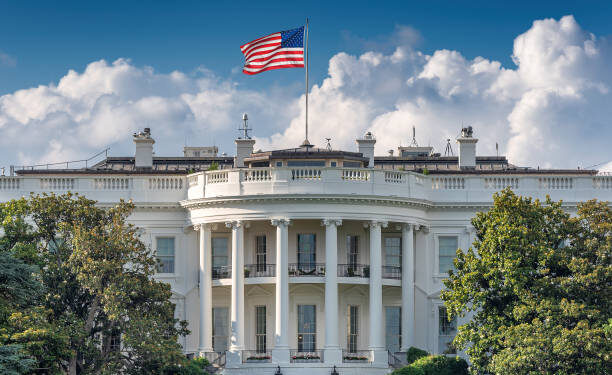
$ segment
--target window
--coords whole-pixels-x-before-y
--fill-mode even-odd
[[[256,260],[257,272],[265,272],[266,268],[267,260],[266,237],[265,234],[261,236],[256,236]]]
[[[298,247],[297,251],[298,261],[298,266],[301,270],[303,267],[310,268],[314,268],[316,261],[316,238],[315,234],[298,234]]]
[[[457,324],[456,317],[449,321],[447,312],[446,308],[442,306],[438,308],[439,316],[438,348],[438,352],[441,354],[455,354],[456,352],[455,348],[453,347],[452,342],[457,332]]]
[[[359,168],[361,167],[361,163],[360,162],[356,162],[344,161],[343,164],[344,167],[347,168]]]
[[[213,350],[216,352],[225,352],[228,348],[228,337],[229,329],[228,308],[224,307],[218,307],[212,309],[213,328]]]
[[[401,237],[385,237],[384,241],[385,251],[385,265],[390,266],[401,267]]]
[[[159,237],[156,239],[157,243],[157,257],[159,261],[158,272],[163,273],[174,273],[175,263],[175,239],[172,237]]]
[[[330,163],[331,168],[332,167],[336,167],[337,166],[337,162],[333,161],[331,162]]]
[[[228,248],[228,238],[224,237],[217,237],[212,239],[212,266],[215,267],[225,266],[229,265]]]
[[[325,165],[325,161],[321,160],[322,161],[312,160],[298,160],[296,161],[288,161],[287,164],[290,167],[304,167],[302,166],[309,167],[324,167]]]
[[[283,166],[283,162],[281,161],[277,161],[276,163],[276,167],[281,167]]]
[[[259,353],[266,353],[266,306],[256,306],[255,309],[256,331],[255,335],[256,341],[256,351]]]
[[[298,352],[311,352],[316,350],[316,305],[298,305]]]
[[[349,235],[346,237],[347,255],[347,264],[352,268],[356,267],[359,263],[359,236]]]
[[[393,353],[400,351],[401,345],[401,307],[395,306],[386,306],[385,309],[385,323],[386,327],[385,331],[386,335],[386,348]]]
[[[456,252],[458,248],[458,240],[457,236],[441,236],[438,238],[439,244],[439,273],[446,273],[450,270],[454,270],[453,261],[456,255]]]
[[[121,348],[121,334],[119,330],[120,329],[113,329],[110,334],[109,341],[109,348],[111,352],[120,352]]]
[[[359,327],[358,323],[359,319],[359,307],[356,305],[348,305],[348,315],[347,324],[348,322],[347,331],[347,350],[352,353],[355,353],[358,349],[358,333]]]

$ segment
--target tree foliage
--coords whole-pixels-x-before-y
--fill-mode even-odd
[[[612,373],[610,323],[612,315],[612,210],[605,202],[589,201],[578,205],[577,213],[573,218],[562,209],[561,202],[553,202],[549,199],[544,203],[517,196],[507,189],[494,196],[494,206],[487,212],[478,213],[472,221],[477,237],[472,250],[456,252],[455,272],[450,272],[442,297],[451,315],[473,314],[471,321],[459,327],[454,345],[467,351],[475,373],[512,374],[595,374]]]
[[[157,260],[152,251],[141,242],[136,227],[126,222],[134,207],[131,203],[121,202],[116,206],[107,208],[97,207],[96,202],[83,197],[67,194],[60,196],[52,195],[34,196],[0,205],[3,234],[0,238],[0,279],[21,277],[31,284],[13,297],[5,298],[6,291],[0,287],[3,302],[0,308],[7,304],[4,320],[0,321],[1,344],[20,344],[29,356],[36,359],[37,366],[49,373],[92,374],[142,374],[161,373],[166,365],[182,363],[183,359],[177,338],[187,333],[186,323],[174,320],[174,305],[170,302],[171,292],[169,286],[152,278],[157,269]],[[113,340],[120,336],[120,348],[115,346]],[[22,303],[22,308],[16,309],[16,303]],[[23,267],[19,276],[16,267]],[[16,259],[6,262],[10,256]]]

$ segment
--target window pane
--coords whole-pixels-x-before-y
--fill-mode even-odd
[[[384,241],[385,251],[385,265],[389,266],[393,266],[400,267],[401,265],[401,237],[385,237]]]
[[[225,237],[217,237],[212,239],[212,262],[213,267],[225,266],[229,265],[228,248],[228,239]]]
[[[347,264],[355,266],[359,263],[359,237],[350,235],[346,237],[347,251]]]
[[[349,352],[356,352],[358,349],[358,334],[359,324],[358,326],[359,318],[359,311],[358,306],[354,305],[348,305],[348,327],[347,331],[348,335],[347,340],[347,348]]]
[[[228,347],[229,319],[228,308],[224,307],[212,308],[213,322],[213,350],[216,352],[224,352]]]
[[[256,348],[257,352],[261,353],[266,351],[266,306],[255,306],[256,320]]]
[[[438,311],[439,313],[439,322],[438,345],[438,350],[440,354],[453,354],[457,352],[452,345],[452,342],[457,332],[457,322],[455,316],[450,322],[448,319],[447,311],[445,307],[439,307]]]
[[[158,260],[160,263],[158,267],[158,272],[163,273],[174,273],[174,263],[175,265],[174,257],[175,253],[174,244],[174,238],[168,237],[160,237],[156,239],[156,243],[157,247],[156,252]]]
[[[456,255],[456,252],[458,248],[458,238],[455,236],[439,236],[439,273],[445,273],[449,270],[454,270],[453,261]]]
[[[303,352],[313,351],[316,350],[316,309],[315,305],[298,305],[298,351]]]
[[[315,234],[298,234],[298,264],[302,265],[306,265],[316,263],[316,243]]]
[[[257,271],[262,272],[265,270],[265,266],[267,262],[266,243],[266,236],[256,236],[256,263],[258,267]]]
[[[396,306],[385,306],[386,330],[386,348],[392,352],[396,352],[400,351],[401,343],[401,308]]]

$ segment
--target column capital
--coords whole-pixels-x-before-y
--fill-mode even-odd
[[[388,222],[387,221],[379,220],[368,220],[370,221],[365,221],[363,224],[364,228],[370,227],[373,228],[378,227],[385,228],[388,226]]]
[[[337,227],[342,225],[342,220],[340,219],[328,218],[324,218],[326,219],[322,219],[321,224],[323,226],[330,226],[332,225]]]
[[[415,224],[414,230],[417,231],[419,230],[423,232],[424,233],[428,233],[429,231],[429,227],[426,226],[421,224]]]
[[[235,220],[233,221],[227,221],[226,220],[225,225],[227,228],[236,229],[243,227],[245,223],[241,220]]]
[[[212,224],[206,223],[200,223],[198,224],[194,224],[193,226],[193,230],[197,232],[201,231],[199,230],[204,230],[208,229],[208,230],[212,229]]]
[[[288,226],[291,224],[291,220],[289,219],[283,218],[279,218],[277,219],[271,219],[270,221],[272,226]]]
[[[475,227],[474,227],[471,225],[467,225],[464,229],[464,233],[468,235],[470,235],[475,232]]]

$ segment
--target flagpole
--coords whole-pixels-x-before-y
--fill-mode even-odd
[[[305,139],[302,146],[310,147],[310,143],[308,140],[308,96],[309,76],[308,61],[309,57],[308,42],[308,18],[306,18],[305,33],[305,53],[306,57],[305,66],[305,82],[306,86],[305,91]]]

